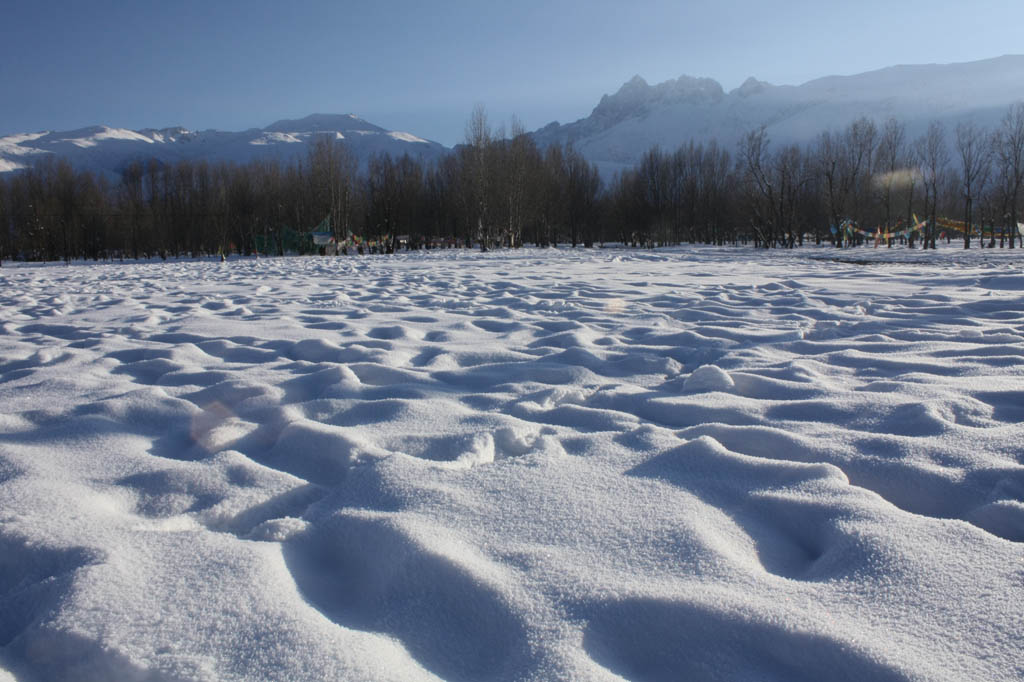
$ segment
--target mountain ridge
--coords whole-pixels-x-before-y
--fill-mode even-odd
[[[192,130],[179,126],[133,130],[102,125],[88,126],[69,131],[41,131],[0,137],[0,172],[23,169],[48,156],[67,158],[75,167],[88,169],[117,178],[125,167],[134,161],[147,162],[152,159],[164,164],[187,160],[223,161],[245,163],[258,159],[269,158],[287,161],[304,158],[317,136],[334,133],[336,139],[344,141],[363,168],[373,154],[388,153],[396,157],[406,153],[425,160],[433,160],[447,153],[447,147],[405,132],[388,130],[350,114],[312,114],[301,119],[281,119],[263,128],[252,128],[244,131]]]
[[[908,138],[921,134],[931,120],[939,120],[951,128],[960,120],[971,119],[984,126],[996,125],[1009,104],[1024,100],[1024,55],[1005,55],[991,59],[948,64],[897,65],[853,75],[828,75],[797,85],[773,85],[753,77],[727,93],[716,80],[685,75],[652,85],[636,75],[612,94],[604,95],[589,116],[567,124],[553,122],[532,133],[539,146],[571,143],[585,158],[597,164],[606,177],[637,163],[645,152],[655,145],[671,150],[690,141],[715,141],[731,150],[745,132],[764,125],[773,144],[808,144],[823,131],[840,129],[863,115],[879,123],[892,116],[906,123]]]
[[[960,120],[970,119],[984,126],[995,126],[1010,104],[1024,100],[1024,55],[1005,55],[991,59],[947,64],[901,64],[852,75],[826,75],[798,85],[775,85],[752,76],[728,92],[713,78],[684,75],[651,85],[638,73],[612,93],[603,95],[588,116],[566,124],[554,121],[530,133],[539,146],[571,144],[608,177],[635,164],[653,145],[672,150],[691,141],[714,141],[731,150],[744,133],[764,125],[773,144],[809,144],[823,131],[840,129],[863,115],[880,123],[892,116],[906,123],[908,140],[920,134],[933,119],[945,123],[950,130]],[[452,151],[445,146],[407,132],[388,130],[351,114],[314,113],[299,119],[280,119],[267,126],[244,131],[192,130],[179,126],[133,130],[99,125],[68,131],[45,131],[0,136],[0,172],[18,170],[47,155],[65,156],[76,166],[116,176],[130,161],[154,159],[162,163],[201,159],[243,163],[263,157],[289,161],[304,157],[316,136],[330,132],[345,143],[363,168],[374,153],[408,154],[428,162]]]

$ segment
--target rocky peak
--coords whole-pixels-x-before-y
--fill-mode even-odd
[[[753,77],[748,77],[740,87],[734,90],[729,94],[735,94],[744,98],[757,94],[765,90],[770,84],[766,82],[758,80]]]
[[[609,126],[633,116],[644,116],[655,108],[682,102],[697,104],[712,104],[720,100],[725,94],[719,82],[709,78],[696,78],[684,75],[675,80],[669,80],[654,86],[649,85],[643,78],[638,75],[628,81],[613,95],[604,95],[597,107],[593,110],[591,118],[605,126]]]

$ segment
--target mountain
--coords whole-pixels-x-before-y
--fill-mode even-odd
[[[116,178],[131,161],[155,159],[163,164],[183,160],[231,161],[243,164],[256,159],[275,158],[286,162],[307,156],[309,145],[319,135],[329,134],[344,142],[364,167],[372,154],[387,152],[393,156],[405,154],[427,160],[436,159],[447,152],[447,148],[438,143],[422,139],[406,132],[389,131],[352,115],[315,114],[302,119],[278,121],[265,128],[236,132],[210,130],[196,131],[179,128],[130,130],[97,126],[70,131],[21,134],[0,138],[0,173],[30,166],[36,159],[49,155],[65,157],[77,168],[87,168]]]
[[[597,164],[605,176],[636,163],[649,148],[655,145],[671,150],[692,140],[703,141],[714,139],[731,151],[744,133],[765,124],[772,145],[811,142],[821,131],[842,129],[861,115],[882,123],[891,116],[906,123],[908,140],[920,134],[933,119],[944,122],[950,134],[957,121],[971,119],[986,127],[996,126],[1011,103],[1024,100],[1024,56],[1005,56],[998,58],[961,64],[896,66],[852,76],[828,76],[797,86],[777,86],[752,78],[727,94],[715,80],[685,76],[652,86],[638,75],[626,83],[614,95],[605,95],[587,118],[565,125],[554,122],[532,134],[540,146],[570,142],[589,160]]]
[[[777,86],[752,78],[728,93],[714,79],[685,76],[651,86],[638,75],[624,84],[615,94],[603,96],[589,117],[564,125],[554,122],[532,133],[539,146],[571,142],[588,160],[595,162],[606,177],[635,164],[654,144],[670,150],[688,142],[714,140],[731,151],[744,133],[765,124],[772,145],[809,143],[822,131],[841,129],[862,115],[881,123],[892,116],[906,123],[908,140],[922,133],[932,119],[945,123],[951,140],[955,123],[966,118],[988,127],[996,126],[1010,104],[1024,100],[1024,56],[1005,56],[971,63],[896,66],[857,75],[823,77],[798,86]],[[280,120],[264,128],[239,132],[193,131],[181,128],[129,130],[97,126],[73,131],[21,134],[0,138],[0,173],[25,167],[41,156],[52,154],[67,157],[76,167],[97,170],[115,178],[131,161],[153,159],[169,164],[182,159],[245,162],[260,158],[276,158],[286,162],[305,157],[310,143],[317,135],[330,134],[346,143],[363,167],[373,153],[387,152],[394,156],[405,153],[430,161],[448,153],[447,147],[404,132],[389,131],[352,115],[315,114],[299,120]]]

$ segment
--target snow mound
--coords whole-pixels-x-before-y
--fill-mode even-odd
[[[684,390],[690,392],[730,391],[735,387],[735,383],[729,373],[714,365],[704,365],[693,371],[686,379],[684,383]]]

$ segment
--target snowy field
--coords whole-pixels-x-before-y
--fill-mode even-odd
[[[757,251],[732,249],[451,252],[372,257],[60,266],[2,265],[0,288],[0,679],[33,680],[1022,680],[1024,669],[1024,252],[945,249],[936,254],[902,249]]]

